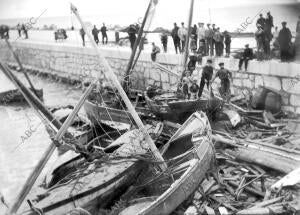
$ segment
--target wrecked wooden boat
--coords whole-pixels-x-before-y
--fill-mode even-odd
[[[165,160],[168,161],[168,170],[169,174],[162,174],[159,176],[153,176],[148,178],[149,184],[141,191],[136,195],[140,197],[129,202],[129,206],[120,212],[120,215],[139,214],[169,214],[185,200],[190,196],[204,179],[206,174],[214,171],[215,159],[214,148],[211,139],[211,131],[208,119],[203,112],[196,112],[187,120],[162,149],[162,154]]]
[[[168,93],[160,95],[154,96],[151,99],[146,91],[145,95],[145,99],[148,106],[151,111],[157,118],[161,119],[179,123],[183,123],[190,115],[196,111],[201,111],[205,112],[210,115],[214,113],[221,108],[222,104],[220,100],[215,98],[205,99],[185,100],[179,97],[174,93]]]
[[[117,96],[112,92],[108,92],[108,93],[100,98],[98,96],[92,95],[85,101],[84,106],[85,111],[90,121],[95,125],[99,125],[99,123],[103,123],[108,125],[112,125],[111,121],[115,123],[133,124],[134,121],[130,113],[125,109],[123,104],[118,100],[116,100]],[[136,93],[131,93],[131,100],[134,105],[135,103],[135,108],[140,117],[143,119],[149,118],[149,110],[145,106],[143,99]]]
[[[0,104],[18,103],[22,103],[27,101],[25,100],[24,96],[22,94],[18,89],[13,89],[15,90],[9,90],[4,92],[0,92]],[[37,96],[42,102],[43,100],[43,89],[35,89],[36,94],[37,92]],[[33,92],[34,92],[31,88],[29,89]]]
[[[136,157],[145,155],[148,149],[143,139],[142,133],[136,129],[128,132],[124,134],[112,144],[119,147],[112,152],[107,154],[99,152],[98,157],[89,162],[81,156],[75,158],[64,163],[60,168],[64,165],[70,165],[70,162],[76,166],[76,171],[70,173],[60,180],[55,184],[51,183],[50,187],[37,187],[29,194],[28,199],[30,199],[31,207],[24,206],[21,214],[31,215],[35,215],[37,210],[43,211],[43,214],[50,215],[66,214],[79,207],[91,212],[92,213],[98,207],[105,207],[112,200],[123,192],[129,186],[135,181],[132,179],[137,177],[143,165]]]

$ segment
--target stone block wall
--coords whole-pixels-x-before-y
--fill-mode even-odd
[[[88,80],[99,77],[104,80],[104,73],[102,65],[98,63],[96,54],[91,48],[85,47],[74,47],[61,44],[55,45],[51,45],[39,43],[15,42],[13,46],[19,56],[21,61],[25,68],[35,70],[46,73],[54,74],[59,76],[81,80],[86,79]],[[300,64],[294,63],[282,63],[275,60],[259,62],[254,60],[249,62],[248,71],[237,71],[238,67],[238,60],[230,58],[213,58],[214,67],[218,68],[218,63],[225,62],[225,67],[232,71],[233,75],[233,82],[234,94],[246,93],[250,94],[259,86],[263,86],[275,88],[281,92],[284,104],[283,109],[294,112],[300,113]],[[176,89],[177,83],[181,73],[181,64],[182,56],[173,54],[159,54],[157,60],[160,64],[172,71],[170,72],[159,70],[152,62],[150,58],[150,53],[142,53],[132,74],[133,84],[133,88],[144,90],[148,86],[155,83],[167,90],[172,89]],[[130,50],[122,50],[115,48],[101,48],[102,53],[106,58],[120,80],[122,80],[125,72],[130,54]],[[16,64],[4,42],[0,42],[0,59],[10,63]],[[204,58],[202,62],[206,62],[207,58]],[[201,76],[201,69],[197,75]]]
[[[12,44],[24,67],[28,69],[74,79],[83,80],[83,81],[95,78],[100,78],[107,81],[105,75],[103,66],[98,62],[96,54],[92,48],[66,46],[62,44],[58,45],[51,45],[36,43],[31,43],[17,42]],[[131,77],[133,85],[133,88],[144,90],[149,85],[155,83],[165,89],[168,89],[176,87],[180,60],[180,56],[175,56],[167,55],[160,61],[164,66],[173,71],[169,73],[160,70],[151,62],[149,53],[142,53],[132,73]],[[122,51],[112,48],[101,48],[102,53],[108,61],[113,70],[121,82],[123,80],[129,57],[130,57],[131,51],[122,50]],[[15,65],[16,63],[13,57],[10,53],[4,42],[0,42],[0,59]]]

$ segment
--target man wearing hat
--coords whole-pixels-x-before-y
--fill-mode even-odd
[[[230,87],[230,78],[232,81],[232,73],[228,70],[224,68],[224,63],[222,62],[220,63],[219,64],[220,68],[212,79],[212,83],[218,76],[221,81],[221,87],[219,89],[220,94],[224,100],[228,102],[229,101],[231,96]]]
[[[213,75],[213,71],[214,69],[212,65],[212,61],[213,60],[209,59],[208,58],[207,63],[202,69],[202,74],[201,78],[200,85],[198,93],[198,98],[200,99],[202,95],[203,89],[205,85],[206,82],[207,86],[207,89],[209,89],[211,81]]]
[[[239,70],[243,69],[242,68],[243,62],[245,62],[245,71],[247,71],[248,63],[248,61],[253,59],[253,51],[250,47],[249,49],[249,44],[246,44],[245,47],[244,51],[242,55],[242,57],[239,62]]]
[[[291,47],[291,43],[292,35],[290,29],[286,27],[287,23],[286,22],[282,22],[282,28],[279,33],[278,40],[280,48],[280,54],[281,60],[282,62],[287,61],[289,60],[291,56],[290,55],[289,50]]]

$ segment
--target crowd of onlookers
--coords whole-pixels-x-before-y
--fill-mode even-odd
[[[177,26],[177,23],[174,23],[174,26],[171,32],[171,37],[172,37],[176,53],[180,53],[184,52],[185,48],[188,47],[193,53],[197,53],[203,55],[211,55],[222,56],[224,53],[224,47],[225,49],[225,56],[229,56],[230,54],[231,37],[228,31],[221,32],[220,28],[213,24],[207,24],[205,28],[203,23],[199,23],[191,27],[190,43],[189,46],[186,46],[186,37],[188,33],[188,29],[185,26],[183,22],[182,22],[180,27]],[[165,53],[167,50],[167,46],[166,33],[162,33],[161,38]]]
[[[176,54],[179,53],[183,53],[186,47],[188,47],[192,53],[196,53],[206,57],[206,55],[213,56],[222,56],[229,57],[231,50],[231,43],[232,39],[230,33],[227,31],[221,32],[220,28],[213,24],[206,24],[206,26],[201,22],[191,27],[190,42],[188,46],[186,44],[188,29],[182,21],[180,28],[175,22],[171,34],[165,32],[161,33],[161,42],[163,47],[163,51],[167,53],[168,39],[169,34],[172,37]],[[257,29],[254,34],[257,46],[257,52],[253,55],[253,50],[247,46],[241,58],[240,65],[240,69],[243,62],[244,62],[247,69],[247,62],[255,56],[256,56],[257,60],[266,60],[277,56],[272,51],[278,50],[280,59],[283,61],[289,61],[293,56],[294,49],[292,43],[292,35],[290,30],[287,26],[287,22],[282,22],[282,28],[279,32],[277,25],[274,30],[273,17],[269,11],[265,17],[261,13],[256,22]],[[271,45],[273,45],[273,50],[271,50]],[[155,50],[157,50],[156,46]]]

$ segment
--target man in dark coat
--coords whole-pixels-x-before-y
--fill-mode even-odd
[[[178,53],[178,49],[181,54],[181,50],[180,39],[178,35],[178,32],[179,28],[175,22],[174,24],[174,28],[172,30],[171,34],[173,41],[175,49],[176,54]]]
[[[249,49],[249,44],[246,44],[245,47],[242,57],[239,62],[239,70],[243,69],[242,68],[243,62],[245,62],[245,71],[247,71],[248,63],[248,61],[253,59],[253,51],[250,47]]]
[[[107,44],[108,40],[107,33],[107,29],[105,25],[105,23],[103,23],[103,25],[100,30],[102,34],[102,43],[105,44],[103,43]],[[105,38],[105,43],[104,41]]]
[[[127,32],[129,36],[129,38],[131,49],[133,49],[136,38],[137,29],[135,25],[131,24],[129,27]]]
[[[85,32],[83,28],[82,27],[79,31],[80,35],[82,39],[82,43],[84,47],[85,45]]]
[[[230,87],[230,78],[232,81],[232,73],[228,70],[224,68],[224,63],[222,62],[220,63],[219,64],[220,68],[212,79],[212,83],[218,77],[221,81],[221,86],[219,89],[220,94],[223,99],[228,102],[229,102],[231,96]]]
[[[289,50],[291,47],[291,43],[292,35],[290,29],[286,27],[287,22],[282,22],[282,28],[279,33],[278,40],[280,47],[280,53],[281,61],[288,61],[290,58]]]
[[[206,82],[207,86],[207,89],[209,89],[211,81],[213,75],[213,71],[214,69],[212,65],[212,60],[208,59],[207,61],[207,65],[205,65],[202,69],[202,74],[201,78],[200,85],[198,93],[198,98],[200,99],[202,95],[203,90]]]
[[[161,42],[163,46],[164,51],[166,54],[167,50],[168,38],[168,34],[165,32],[164,31],[161,35]]]
[[[263,30],[265,27],[266,21],[264,17],[263,18],[263,14],[260,14],[260,16],[257,21],[256,24],[256,26],[259,25],[262,27]]]
[[[92,33],[95,41],[98,46],[99,40],[98,35],[99,31],[96,27],[96,26],[95,24],[93,30],[92,28]]]
[[[230,53],[231,45],[231,38],[230,34],[226,31],[224,31],[225,43],[225,49],[226,55],[224,56],[229,57]]]

